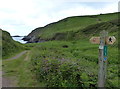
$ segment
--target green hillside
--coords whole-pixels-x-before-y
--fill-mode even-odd
[[[22,56],[16,60],[12,60],[8,61],[4,60],[4,67],[6,71],[5,72],[9,75],[16,75],[17,77],[18,82],[18,86],[23,87],[46,87],[44,88],[52,87],[56,88],[57,87],[62,88],[60,87],[71,88],[71,87],[88,88],[93,89],[98,87],[98,82],[99,58],[98,60],[99,54],[99,44],[90,44],[89,39],[93,36],[99,36],[99,33],[103,30],[105,30],[109,32],[108,36],[115,36],[116,38],[116,42],[112,45],[108,45],[107,69],[107,77],[105,87],[112,89],[115,88],[115,89],[119,87],[119,71],[118,64],[119,66],[118,54],[119,56],[118,49],[118,30],[120,26],[120,23],[118,18],[118,14],[120,14],[120,13],[112,13],[108,14],[93,15],[85,16],[79,16],[69,17],[54,23],[49,24],[44,27],[39,27],[34,30],[27,36],[23,39],[31,43],[23,45],[29,49],[28,53]],[[24,46],[19,43],[12,40],[9,33],[3,31],[3,36],[2,34],[3,42],[3,57],[5,58],[16,52],[18,52]],[[45,41],[46,42],[41,42],[41,41]]]
[[[91,34],[96,34],[95,30],[96,32],[97,30],[97,34],[100,30],[109,30],[109,32],[112,32],[117,30],[118,26],[118,14],[120,13],[111,13],[109,14],[92,15],[84,16],[79,16],[69,17],[54,23],[49,24],[44,27],[37,28],[31,32],[28,36],[24,38],[24,40],[28,40],[30,42],[37,42],[45,40],[74,40],[78,39],[77,40],[85,36],[86,34],[86,32],[89,33],[91,32],[87,32],[87,31],[91,31],[92,32]],[[93,31],[95,32],[93,33],[92,31]],[[93,29],[93,30],[89,30],[92,29]],[[111,27],[112,25],[112,29]]]
[[[1,30],[2,32],[2,58],[5,59],[12,56],[12,55],[17,53],[23,50],[24,48],[24,46],[18,42],[14,41],[8,32]]]
[[[100,31],[105,30],[109,31],[109,35],[112,35],[116,37],[117,41],[112,45],[108,45],[108,57],[107,74],[106,87],[118,87],[118,80],[119,82],[118,75],[118,63],[119,65],[118,56],[118,30],[120,26],[120,23],[118,19],[118,13],[114,13],[112,14],[100,15],[88,16],[84,16],[70,17],[62,20],[55,23],[50,24],[42,28],[38,28],[32,31],[26,38],[26,40],[28,39],[29,41],[34,42],[46,40],[47,42],[38,43],[34,44],[32,43],[27,45],[31,46],[34,45],[36,46],[32,48],[31,53],[31,63],[32,67],[31,71],[35,73],[35,77],[39,84],[35,86],[53,87],[80,87],[84,88],[87,87],[94,88],[98,86],[98,66],[99,68],[98,59],[99,53],[98,49],[99,45],[97,44],[90,44],[89,39],[93,36],[99,36]]]
[[[50,41],[41,43],[37,43],[38,45],[34,47],[31,51],[31,56],[32,72],[35,73],[36,79],[40,84],[36,86],[41,86],[41,84],[44,84],[44,87],[80,87],[84,88],[85,87],[89,87],[94,88],[98,86],[97,82],[98,80],[98,58],[99,54],[98,53],[98,49],[99,45],[93,44],[90,43],[89,40],[83,40],[79,41]],[[119,65],[118,56],[118,48],[114,45],[109,45],[108,48],[108,57],[107,74],[106,87],[118,87],[118,83],[119,79],[118,78],[118,63]]]

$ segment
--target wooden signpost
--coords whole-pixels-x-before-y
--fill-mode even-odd
[[[99,44],[100,42],[100,37],[92,37],[90,40],[91,43],[94,44]]]
[[[108,31],[107,33],[104,29],[104,31],[100,32],[100,37],[92,37],[90,40],[91,43],[94,44],[100,44],[99,47],[99,65],[98,80],[98,87],[105,87],[106,77],[107,63],[107,53],[108,55],[107,51],[108,49],[107,45],[109,44],[113,44],[116,40],[117,39],[113,36],[108,36]]]
[[[110,37],[106,37],[105,42],[106,40],[106,44],[113,44],[116,40],[117,39],[113,36],[108,36]],[[100,44],[100,37],[91,37],[90,42],[93,44]]]

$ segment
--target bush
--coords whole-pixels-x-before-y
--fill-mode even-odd
[[[61,59],[49,59],[51,58],[40,59],[38,58],[40,57],[35,57],[39,59],[37,59],[32,58],[33,68],[34,68],[33,70],[36,74],[36,78],[37,78],[39,82],[43,82],[45,83],[47,87],[90,87],[92,85],[96,86],[96,81],[90,80],[93,78],[89,77],[92,75],[89,75],[86,73],[85,72],[80,66],[77,62],[78,61],[63,59],[65,58]]]

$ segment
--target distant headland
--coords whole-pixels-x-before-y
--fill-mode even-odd
[[[23,37],[25,36],[14,35],[16,36],[11,36],[14,37]]]

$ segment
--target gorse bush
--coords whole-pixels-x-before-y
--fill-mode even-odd
[[[91,81],[89,76],[79,65],[77,62],[77,61],[70,60],[72,61],[62,58],[64,59],[52,59],[47,58],[43,59],[39,59],[39,61],[36,61],[38,62],[34,64],[35,71],[38,81],[43,82],[47,83],[46,84],[46,86],[51,87],[90,87],[90,85],[92,85],[96,86],[96,79],[95,81]],[[33,61],[36,59],[31,60]]]
[[[36,78],[39,82],[43,82],[49,87],[92,87],[97,85],[97,74],[96,70],[98,69],[92,69],[90,66],[87,70],[87,67],[91,65],[88,60],[87,62],[86,59],[81,57],[81,58],[78,56],[79,52],[75,52],[74,50],[79,48],[75,48],[72,43],[66,42],[45,42],[47,43],[42,43],[42,44],[33,48],[32,52],[31,56],[32,55],[31,59],[33,68],[32,71],[35,72],[36,76]],[[96,64],[91,64],[94,65],[91,67],[96,66]],[[90,71],[89,69],[90,67],[91,69]],[[79,57],[80,59],[78,59]]]

